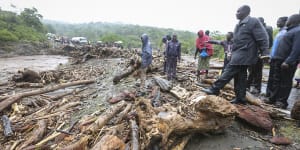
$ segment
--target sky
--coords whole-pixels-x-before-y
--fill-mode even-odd
[[[237,9],[244,4],[251,6],[251,11],[250,16],[255,17],[264,17],[266,24],[276,28],[276,22],[279,17],[284,16],[289,16],[296,13],[299,13],[300,7],[300,0],[204,0],[132,0],[0,0],[0,7],[4,10],[10,10],[18,12],[24,8],[37,8],[39,13],[42,14],[44,19],[47,19],[71,23],[102,22],[122,23],[127,24],[133,24],[175,29],[196,32],[201,29],[203,30],[218,31],[222,33],[226,33],[229,31],[233,31],[235,25],[238,21],[235,16]],[[12,3],[16,8],[11,7]]]

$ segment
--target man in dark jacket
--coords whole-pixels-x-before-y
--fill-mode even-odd
[[[273,92],[270,97],[270,101],[275,103],[276,106],[284,109],[288,107],[288,103],[287,101],[292,87],[293,79],[294,74],[296,70],[300,55],[300,15],[296,14],[289,17],[286,23],[287,28],[287,32],[283,35],[282,39],[279,41],[278,46],[272,58],[273,61],[276,61],[274,72],[274,74],[278,75],[278,77],[274,78],[273,81]]]
[[[279,17],[277,21],[277,27],[279,28],[279,32],[276,35],[274,39],[273,44],[270,55],[270,60],[271,58],[270,65],[269,75],[266,92],[266,96],[269,97],[274,93],[274,88],[273,81],[276,80],[278,81],[279,74],[275,74],[280,72],[274,70],[276,69],[280,69],[280,67],[276,67],[278,63],[281,64],[277,59],[273,59],[275,53],[278,47],[279,42],[282,38],[284,34],[285,34],[287,30],[285,25],[288,18],[289,17],[284,16],[283,17]],[[275,101],[270,101],[270,99],[264,102],[271,104],[275,103]]]
[[[171,41],[167,43],[166,54],[166,64],[167,78],[168,80],[172,80],[176,78],[176,73],[177,61],[180,62],[181,54],[181,43],[178,41],[177,36],[176,34],[173,34],[172,39]]]
[[[249,88],[251,93],[254,94],[259,94],[261,91],[262,78],[263,72],[263,61],[260,59],[258,59],[256,63],[253,65],[249,66],[248,70],[249,72],[248,78],[247,81],[247,88]],[[268,35],[269,43],[269,50],[272,46],[273,42],[273,30],[271,26],[267,26],[265,22],[263,17],[259,17],[258,19],[264,27]]]
[[[237,11],[236,16],[239,21],[235,28],[234,33],[234,39],[233,44],[232,55],[231,59],[229,63],[226,67],[223,74],[221,76],[209,89],[202,90],[208,94],[217,95],[222,88],[234,77],[234,90],[236,95],[235,99],[230,102],[234,103],[238,103],[245,104],[246,102],[246,88],[247,70],[248,66],[256,63],[258,58],[258,50],[261,50],[262,57],[263,56],[268,54],[268,39],[267,34],[264,28],[257,18],[249,17],[250,11],[250,7],[246,5],[242,5]]]

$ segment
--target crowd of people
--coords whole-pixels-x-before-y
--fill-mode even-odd
[[[277,21],[277,26],[279,30],[273,41],[273,31],[272,27],[266,25],[262,17],[256,18],[250,16],[251,8],[247,5],[243,5],[236,11],[236,17],[239,21],[235,27],[234,32],[228,32],[224,41],[213,40],[209,36],[209,31],[200,30],[197,34],[198,36],[195,42],[196,49],[194,59],[198,59],[198,63],[196,75],[198,81],[201,81],[201,75],[205,74],[203,78],[207,78],[209,69],[209,62],[214,53],[213,44],[221,45],[224,50],[224,65],[220,77],[213,83],[211,87],[202,91],[210,95],[218,95],[221,89],[234,78],[234,86],[235,98],[230,102],[237,104],[246,104],[246,91],[248,90],[255,95],[261,93],[261,87],[263,67],[264,63],[269,63],[270,69],[266,93],[267,98],[264,103],[272,104],[280,108],[286,109],[288,105],[287,101],[292,88],[294,75],[298,66],[300,55],[300,14],[295,14],[288,17],[279,17]],[[173,81],[176,77],[176,71],[177,65],[181,60],[181,44],[177,38],[176,34],[168,35],[162,38],[164,59],[164,67],[163,71],[167,74],[167,79]],[[142,43],[142,69],[151,65],[152,56],[152,50],[148,36],[145,34],[141,37]],[[296,79],[299,87],[300,79],[300,69],[296,75],[299,74]]]

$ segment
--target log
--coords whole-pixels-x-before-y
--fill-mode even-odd
[[[119,83],[121,79],[125,78],[134,73],[134,71],[138,69],[138,68],[131,66],[130,66],[126,72],[124,72],[118,75],[114,76],[113,81],[114,85],[115,84]]]
[[[257,106],[253,105],[236,105],[237,110],[238,108],[239,113],[238,118],[239,118],[246,121],[248,123],[259,128],[266,129],[264,130],[271,131],[273,127],[273,125],[272,120],[268,112],[261,108]]]
[[[25,97],[41,94],[54,91],[60,89],[68,87],[77,85],[86,84],[94,83],[96,81],[94,80],[82,80],[80,81],[76,81],[68,83],[59,84],[54,86],[42,88],[42,89],[35,90],[22,93],[17,94],[10,97],[6,99],[1,102],[0,103],[0,112],[3,112],[4,109],[8,107],[12,104],[19,101],[21,99]]]
[[[179,114],[175,107],[170,105],[163,105],[161,110],[165,110],[157,113],[157,109],[152,106],[150,101],[146,99],[140,98],[137,104],[136,110],[139,119],[140,135],[143,140],[140,146],[140,149],[150,149],[157,145],[163,149],[167,149],[167,145],[169,137],[172,133],[178,135],[191,133],[198,132],[202,133],[207,132],[212,132],[218,130],[222,130],[231,125],[234,119],[238,112],[234,105],[231,104],[226,100],[220,97],[214,96],[213,95],[207,96],[201,96],[205,97],[186,107],[187,108],[182,108],[182,112],[184,115]]]
[[[87,147],[88,141],[90,137],[91,136],[87,135],[82,137],[81,136],[80,140],[72,144],[61,149],[62,150],[87,150]]]
[[[128,101],[133,101],[135,99],[136,95],[135,91],[131,91],[125,90],[123,91],[117,95],[107,100],[108,102],[112,104],[117,103],[123,100]]]
[[[158,77],[154,77],[154,78],[156,82],[160,87],[162,91],[170,91],[172,89],[171,84],[170,82],[162,78]]]
[[[95,133],[96,131],[100,129],[119,112],[120,112],[120,110],[127,104],[124,102],[119,104],[113,108],[106,110],[106,112],[102,115],[98,117],[98,119],[85,130],[84,133],[89,132]]]
[[[178,86],[173,87],[170,92],[172,94],[177,98],[180,100],[184,100],[190,96],[190,94],[187,90],[183,88],[178,85]]]
[[[27,139],[20,147],[19,149],[21,150],[28,146],[36,143],[40,141],[44,136],[47,130],[47,120],[43,119],[44,120],[39,120],[37,123],[38,126],[37,129],[34,129],[31,134]]]
[[[101,139],[96,145],[91,148],[91,150],[125,150],[126,145],[125,144],[122,140],[117,137],[113,135],[106,135],[101,138]]]
[[[0,118],[2,119],[2,123],[4,130],[4,136],[7,137],[14,135],[13,134],[12,128],[11,127],[11,123],[9,119],[6,115],[4,115]]]
[[[125,109],[119,114],[117,119],[115,120],[115,124],[117,124],[121,122],[125,117],[131,109],[132,108],[132,104],[130,103],[128,103]]]
[[[136,122],[135,118],[130,120],[131,130],[131,139],[132,141],[131,146],[131,150],[138,150],[140,149],[139,140],[139,128]]]
[[[44,86],[42,83],[35,83],[23,82],[19,82],[21,83],[16,83],[16,87],[23,88],[40,88]]]

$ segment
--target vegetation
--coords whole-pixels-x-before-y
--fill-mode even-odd
[[[150,27],[145,26],[133,25],[121,24],[113,23],[95,22],[80,24],[71,24],[61,23],[47,20],[43,22],[48,26],[55,29],[57,35],[70,37],[79,36],[83,36],[88,38],[89,40],[94,41],[112,42],[117,41],[124,41],[124,46],[129,48],[136,47],[140,47],[141,43],[140,41],[140,37],[143,33],[147,33],[151,39],[152,45],[154,49],[160,49],[162,44],[162,37],[168,34],[176,33],[178,36],[178,38],[182,44],[182,53],[188,53],[192,54],[195,50],[195,41],[197,36],[196,33],[191,32],[187,31],[180,31],[171,29]],[[218,40],[225,37],[216,31],[212,33],[214,40],[215,38]],[[216,45],[216,52],[222,52],[220,47]],[[224,54],[218,54],[216,56],[221,56]]]
[[[42,15],[38,13],[37,9],[35,8],[29,9],[31,8],[26,8],[19,14],[17,14],[13,12],[9,11],[5,11],[0,9],[0,41],[43,41],[47,38],[44,36],[47,31],[43,24],[41,23]]]

